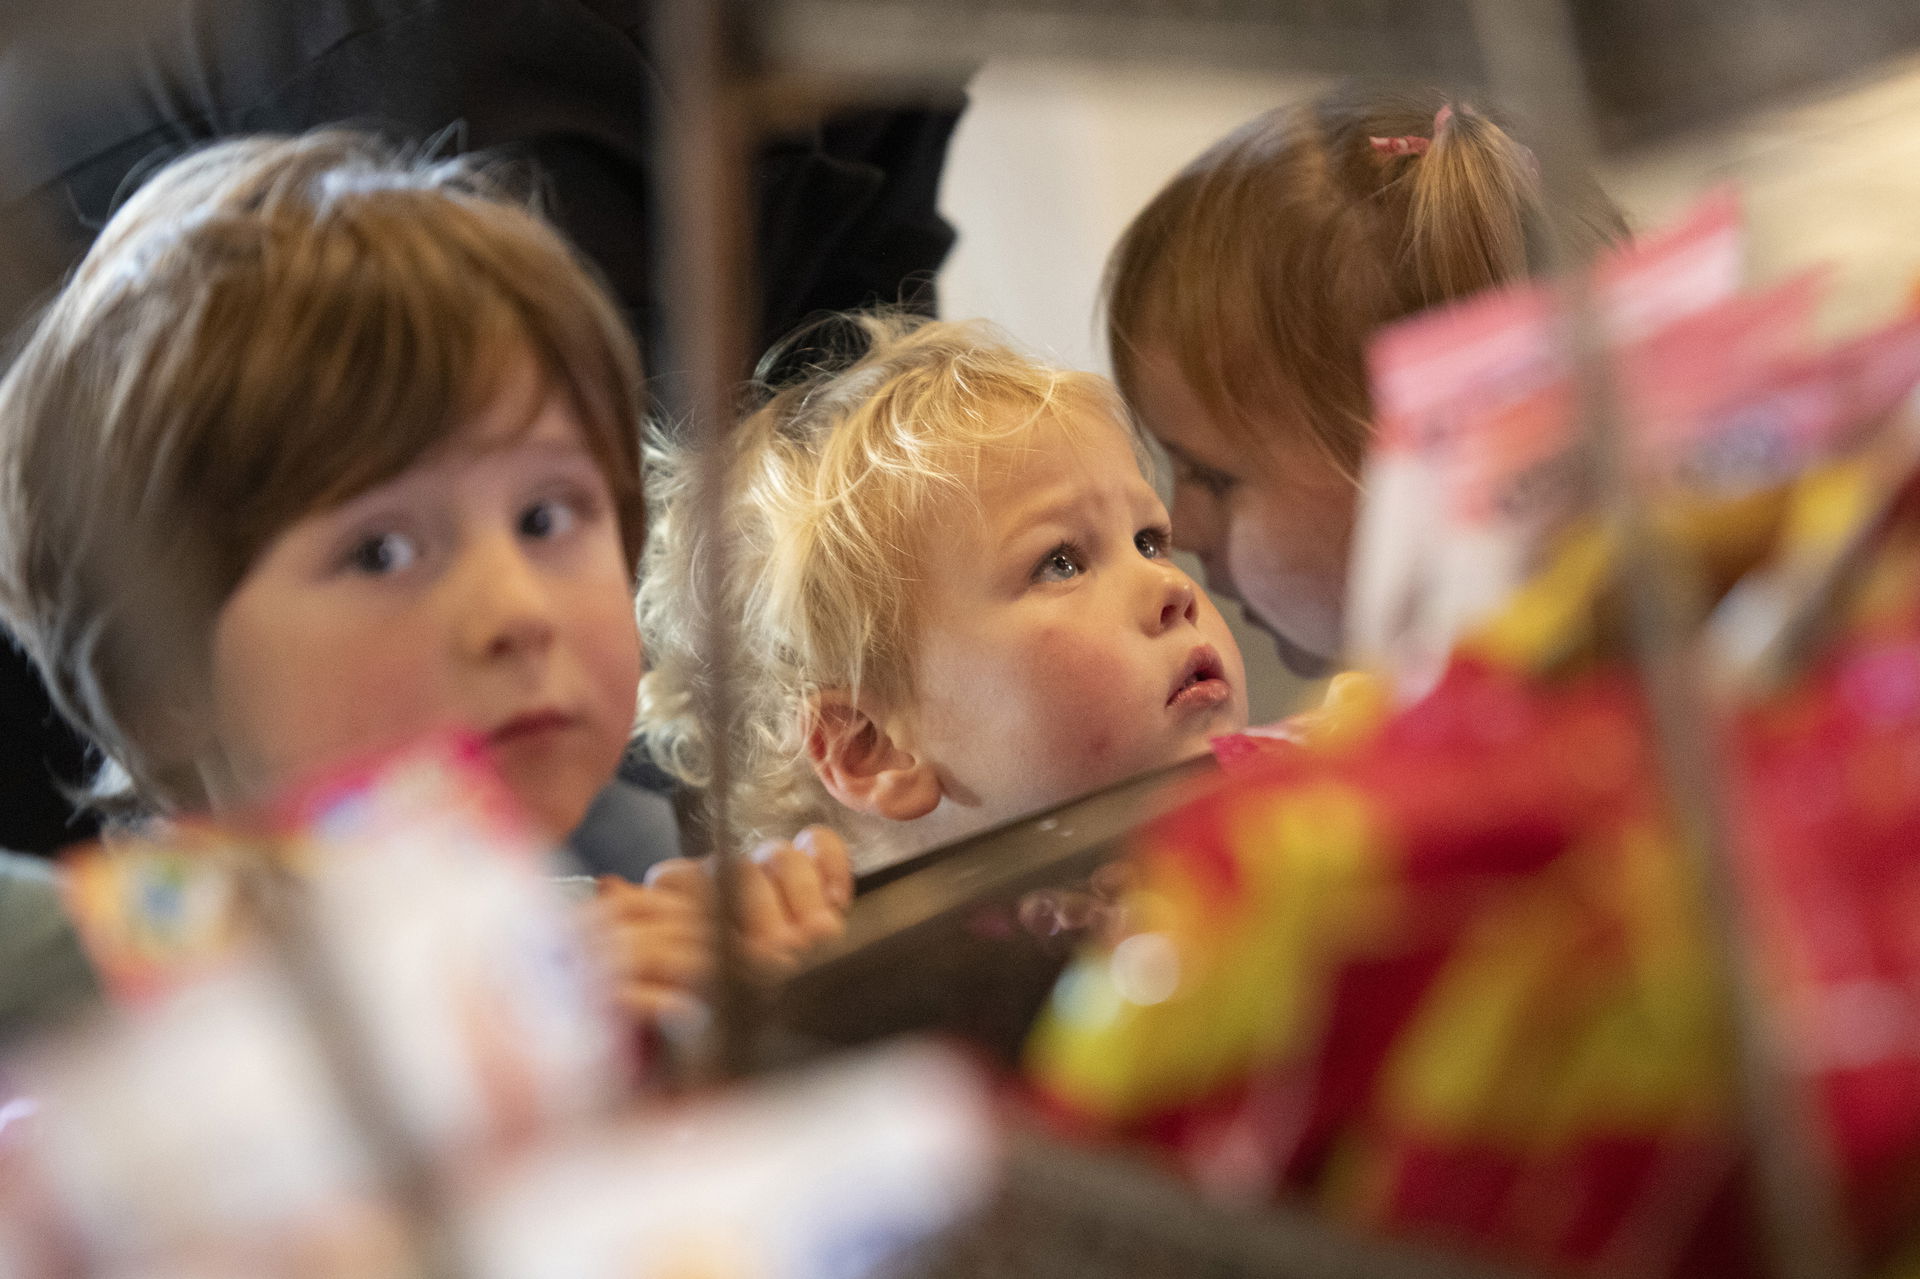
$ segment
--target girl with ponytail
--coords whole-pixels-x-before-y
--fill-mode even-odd
[[[1284,661],[1303,676],[1327,673],[1337,656],[1360,469],[1372,432],[1364,353],[1376,329],[1418,311],[1526,277],[1540,267],[1543,211],[1534,156],[1496,116],[1462,102],[1350,89],[1262,115],[1214,145],[1174,178],[1132,222],[1110,259],[1106,284],[1109,343],[1117,379],[1132,408],[1173,459],[1175,543],[1196,552],[1214,589],[1238,598],[1251,618],[1273,634]],[[1621,215],[1596,187],[1567,215],[1596,245],[1625,238]]]

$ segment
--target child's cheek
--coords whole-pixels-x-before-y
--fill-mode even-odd
[[[364,763],[367,759],[448,724],[431,692],[432,680],[368,652],[361,661],[317,662],[290,676],[260,681],[242,711],[255,746],[277,785],[301,784],[340,768]]]
[[[1032,741],[1044,751],[1049,770],[1090,782],[1108,780],[1109,771],[1134,748],[1143,731],[1142,711],[1132,705],[1138,692],[1112,641],[1066,625],[1038,628],[1029,639],[1022,667],[1027,673]]]

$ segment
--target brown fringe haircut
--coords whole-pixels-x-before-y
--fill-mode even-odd
[[[417,161],[362,135],[331,129],[293,138],[245,138],[211,146],[165,167],[120,209],[0,381],[0,613],[47,680],[59,706],[125,774],[116,784],[105,769],[97,798],[176,810],[205,805],[196,756],[208,747],[211,633],[218,611],[261,551],[292,523],[390,480],[446,444],[531,359],[541,388],[569,399],[613,495],[629,566],[637,564],[644,535],[639,448],[642,385],[634,344],[616,307],[580,259],[499,177],[469,161]]]

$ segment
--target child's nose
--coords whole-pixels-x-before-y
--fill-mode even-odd
[[[1159,589],[1155,633],[1162,633],[1182,623],[1198,623],[1197,589],[1191,580],[1178,570],[1169,566],[1162,570],[1162,582]]]
[[[462,575],[461,618],[464,646],[475,658],[498,659],[544,648],[555,635],[552,600],[538,567],[512,539],[501,539],[506,543],[474,548]]]

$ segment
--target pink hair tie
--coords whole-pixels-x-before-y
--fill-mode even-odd
[[[1432,143],[1429,138],[1413,135],[1385,137],[1370,137],[1369,141],[1372,148],[1377,152],[1390,155],[1420,155],[1426,153]]]
[[[1369,143],[1375,151],[1390,155],[1423,155],[1430,149],[1433,138],[1416,135],[1404,135],[1388,137],[1369,137]],[[1436,114],[1433,123],[1433,133],[1436,137],[1454,115],[1451,105],[1443,105]]]

